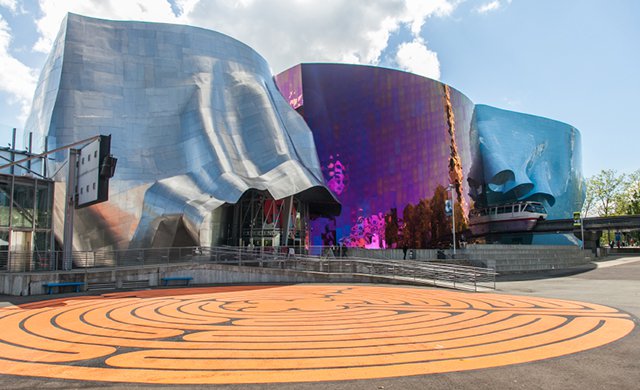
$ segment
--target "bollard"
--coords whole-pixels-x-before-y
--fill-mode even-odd
[[[456,270],[454,267],[453,272],[453,286],[455,290],[456,284]]]

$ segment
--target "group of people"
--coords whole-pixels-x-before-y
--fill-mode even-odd
[[[614,240],[611,240],[609,243],[610,248],[614,248],[616,245],[618,249],[619,248],[629,246],[634,246],[634,244],[636,244],[635,240],[626,233],[616,232],[614,236]]]
[[[618,247],[616,248],[618,248],[630,246],[634,246],[636,243],[634,239],[632,238],[631,237],[627,243],[627,241],[617,240],[616,241],[612,240],[609,243],[610,248]]]

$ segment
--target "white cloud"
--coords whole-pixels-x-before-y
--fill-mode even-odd
[[[407,27],[412,40],[399,44],[395,59],[400,68],[432,78],[439,78],[440,72],[437,54],[429,49],[420,35],[423,25],[430,16],[449,16],[460,0],[380,0],[373,2],[345,0],[239,0],[175,0],[173,9],[168,0],[39,0],[40,17],[35,20],[39,36],[33,50],[45,53],[49,52],[65,15],[69,12],[106,19],[152,21],[194,25],[225,33],[249,45],[265,57],[276,73],[301,62],[342,62],[377,65],[382,52],[389,48],[389,37],[401,27]],[[22,111],[19,121],[23,122],[27,114],[37,80],[37,72],[14,57],[10,52],[12,40],[11,29],[5,20],[0,17],[0,90],[10,95],[14,104],[19,104]],[[21,6],[17,0],[0,0],[0,5],[14,12]]]
[[[4,7],[12,11],[12,12],[16,12],[17,8],[17,1],[15,0],[0,0],[0,7]]]
[[[309,0],[252,0],[233,4],[227,0],[198,1],[189,13],[182,14],[192,23],[222,32],[243,41],[265,56],[276,72],[301,62],[335,61],[368,64],[378,64],[382,52],[388,45],[389,36],[403,24],[418,32],[426,18],[434,14],[445,15],[453,8],[447,0],[382,0],[371,2],[336,0],[313,1]]]
[[[19,104],[21,108],[21,116],[17,119],[21,122],[24,122],[30,106],[37,80],[36,71],[32,69],[14,57],[10,52],[10,45],[12,40],[11,29],[6,21],[0,14],[0,70],[0,90],[9,94],[12,98],[10,103],[15,104]]]
[[[440,67],[438,58],[436,53],[428,49],[424,41],[420,38],[416,38],[411,42],[402,43],[399,47],[396,56],[396,61],[401,69],[417,74],[434,79],[440,79]]]
[[[501,4],[499,0],[494,0],[494,1],[484,4],[476,8],[476,12],[483,14],[499,9],[501,6]]]
[[[428,17],[432,15],[441,16],[449,15],[454,9],[457,4],[449,1],[436,1],[414,0],[407,0],[406,3],[408,14],[414,16],[410,23],[411,31],[414,36],[419,36],[423,25]]]
[[[218,31],[231,36],[247,44],[264,56],[276,72],[301,62],[331,61],[370,64],[378,64],[382,52],[388,45],[389,36],[401,26],[407,26],[415,37],[419,36],[421,28],[429,16],[436,15],[441,16],[449,14],[455,6],[452,0],[381,0],[373,2],[366,2],[347,0],[242,0],[232,2],[228,0],[175,0],[178,16],[173,13],[169,1],[151,0],[40,0],[40,6],[43,16],[36,21],[41,37],[34,47],[39,51],[48,52],[59,28],[62,18],[68,12],[109,19],[130,19],[190,24]]]

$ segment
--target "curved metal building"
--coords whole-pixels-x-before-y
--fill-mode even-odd
[[[300,64],[273,77],[265,60],[245,44],[219,33],[190,26],[124,21],[109,21],[68,14],[40,77],[27,125],[42,149],[51,149],[100,134],[111,134],[111,151],[120,161],[111,183],[110,201],[77,210],[74,234],[75,249],[232,245],[278,246],[343,245],[371,248],[407,246],[420,248],[447,245],[452,225],[445,211],[445,200],[452,197],[457,231],[465,231],[470,209],[525,200],[542,201],[548,208],[550,218],[567,218],[582,205],[584,195],[579,132],[569,125],[543,118],[475,104],[462,93],[443,83],[406,72],[371,66],[335,64]],[[54,232],[60,233],[65,197],[57,185],[54,208]],[[66,156],[58,154],[48,172],[60,169]]]
[[[484,105],[475,105],[473,126],[479,137],[479,145],[482,162],[482,170],[474,173],[482,176],[471,176],[472,181],[484,184],[484,190],[477,200],[485,205],[492,205],[524,200],[540,201],[546,205],[549,219],[571,218],[573,212],[581,210],[585,191],[582,172],[581,135],[577,129],[565,123],[537,116],[504,110]]]
[[[584,186],[581,169],[580,133],[570,125],[548,119],[474,104],[465,95],[443,83],[410,73],[370,66],[329,64],[300,64],[276,76],[278,87],[289,102],[305,119],[313,132],[325,180],[344,208],[340,217],[318,219],[312,223],[314,243],[318,245],[344,245],[371,248],[398,246],[421,247],[446,246],[450,240],[451,223],[444,213],[446,190],[451,183],[455,190],[456,230],[465,231],[470,209],[527,200],[543,202],[547,207],[549,219],[570,218],[573,212],[580,209],[584,198]],[[490,239],[507,243],[553,243],[548,237],[534,241],[532,235],[510,236],[503,234]]]
[[[253,238],[253,230],[282,230],[268,235],[286,243],[288,234],[296,230],[298,243],[305,240],[304,214],[336,215],[341,207],[325,186],[311,132],[301,117],[290,107],[277,90],[266,61],[248,46],[221,33],[188,26],[124,21],[108,21],[69,14],[64,22],[40,77],[27,127],[48,150],[99,134],[112,134],[111,151],[119,160],[115,176],[111,181],[110,201],[76,212],[74,249],[115,248],[228,244],[245,245],[243,231],[250,230],[247,236]],[[64,197],[56,195],[56,229],[59,233]],[[241,208],[243,194],[253,202],[250,207]],[[284,209],[297,221],[281,217]],[[65,155],[58,155],[56,161],[63,162]]]
[[[465,95],[443,83],[407,72],[369,66],[330,64],[300,64],[276,76],[278,86],[291,105],[302,114],[313,132],[326,183],[343,205],[343,213],[337,218],[316,220],[313,224],[314,244],[333,245],[339,241],[349,246],[374,248],[401,244],[397,232],[412,219],[424,219],[424,225],[416,221],[414,229],[428,232],[423,235],[417,232],[406,244],[411,247],[425,246],[450,231],[443,213],[445,192],[450,182],[454,184],[461,224],[471,205],[470,190],[466,179],[477,155],[477,142],[472,138],[471,127],[474,105]],[[421,203],[426,209],[412,217],[407,214],[420,207]]]

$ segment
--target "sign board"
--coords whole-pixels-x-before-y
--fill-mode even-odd
[[[100,137],[82,148],[77,158],[78,174],[76,193],[77,199],[76,208],[81,208],[106,201],[108,200],[108,195],[109,179],[113,176],[117,160],[110,155],[110,142],[111,136],[100,136]]]
[[[581,225],[581,213],[579,212],[574,212],[573,215],[573,226],[576,227],[580,227]]]
[[[448,216],[452,216],[453,212],[453,209],[451,200],[447,199],[446,201],[445,199],[445,214]]]

